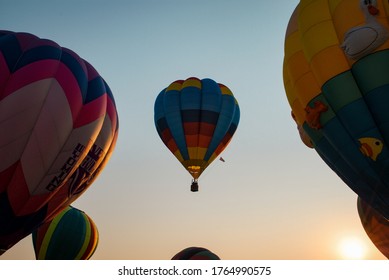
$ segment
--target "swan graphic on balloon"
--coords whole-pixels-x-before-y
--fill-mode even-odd
[[[365,24],[351,28],[345,33],[343,43],[342,41],[341,47],[344,51],[347,56],[352,59],[358,59],[372,52],[377,48],[387,41],[389,37],[389,33],[388,29],[381,24],[375,17],[379,15],[379,10],[377,7],[377,1],[364,1],[360,1],[360,6],[365,18]]]
[[[311,145],[326,164],[359,196],[384,217],[389,218],[389,52],[389,5],[387,1],[379,0],[375,1],[335,0],[301,0],[291,16],[286,32],[284,50],[283,76],[285,92],[298,128],[302,129],[300,135],[307,136],[304,143]]]
[[[108,85],[93,66],[69,49],[60,46],[53,41],[27,33],[7,31],[3,30],[0,34],[0,198],[0,254],[3,253],[42,224],[47,222],[83,193],[100,172],[109,159],[115,146],[118,133],[118,118],[114,98]]]
[[[157,132],[165,145],[189,173],[193,178],[191,187],[191,191],[198,192],[198,179],[204,171],[219,155],[224,150],[231,140],[237,128],[240,117],[240,112],[238,103],[230,89],[226,86],[208,78],[202,80],[192,77],[185,80],[178,80],[173,82],[159,93],[155,101],[154,108],[154,120]]]

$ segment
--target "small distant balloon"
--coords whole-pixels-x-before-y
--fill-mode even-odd
[[[227,146],[231,140],[238,126],[240,115],[240,111],[238,103],[230,89],[224,85],[218,83],[211,79],[200,79],[193,77],[184,80],[176,80],[160,92],[156,99],[154,107],[154,118],[156,129],[162,141],[193,178],[191,189],[193,191],[198,191],[198,184],[197,180],[204,171],[220,154]]]
[[[358,196],[357,205],[358,213],[363,227],[366,233],[370,239],[377,248],[383,255],[389,259],[389,221],[368,204],[359,197]]]
[[[205,248],[199,247],[189,247],[185,249],[184,249],[173,256],[172,260],[220,260],[220,259],[216,254]]]
[[[97,248],[99,235],[96,225],[86,213],[78,209],[71,206],[68,206],[53,219],[53,220],[42,225],[32,233],[32,237],[35,254],[37,260],[89,260]]]

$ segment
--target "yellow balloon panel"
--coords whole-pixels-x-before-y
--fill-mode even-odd
[[[195,159],[202,160],[204,157],[207,151],[207,148],[193,147],[189,147],[187,148],[188,150],[189,156],[191,159]]]
[[[334,23],[331,16],[327,0],[318,0],[316,1],[311,1],[310,5],[305,6],[305,9],[299,9],[298,20],[301,40],[306,60],[311,64],[311,68],[315,75],[320,86],[326,82],[329,78],[338,74],[348,69],[349,67],[347,59],[342,51],[339,47],[341,43],[335,30]],[[336,56],[336,63],[333,62],[332,56]],[[301,1],[302,3],[306,1]]]

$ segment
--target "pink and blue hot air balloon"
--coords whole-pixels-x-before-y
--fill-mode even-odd
[[[71,50],[62,47],[50,40],[39,38],[33,34],[7,31],[0,31],[0,247],[0,251],[4,252],[30,233],[41,224],[48,221],[83,193],[107,162],[115,146],[118,132],[118,118],[114,98],[108,85],[93,67]]]

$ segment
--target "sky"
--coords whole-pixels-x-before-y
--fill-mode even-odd
[[[206,247],[222,259],[237,260],[261,259],[288,260],[346,259],[354,257],[345,253],[342,243],[356,240],[362,244],[365,259],[381,260],[386,259],[369,240],[360,222],[356,206],[357,196],[320,158],[315,151],[306,147],[300,140],[283,87],[282,70],[285,31],[291,14],[299,1],[295,0],[260,1],[256,0],[76,0],[0,0],[0,29],[32,33],[42,38],[51,39],[63,47],[67,47],[92,64],[109,85],[115,98],[120,122],[119,135],[115,151],[102,173],[89,189],[71,205],[86,212],[96,223],[100,236],[98,248],[92,258],[96,260],[168,260],[182,249],[192,246]],[[173,81],[193,77],[210,78],[229,87],[239,103],[241,114],[239,126],[231,142],[222,154],[226,162],[214,161],[199,179],[200,192],[190,193],[191,177],[160,140],[154,125],[154,101],[159,92]],[[30,235],[0,256],[1,260],[35,259]]]

